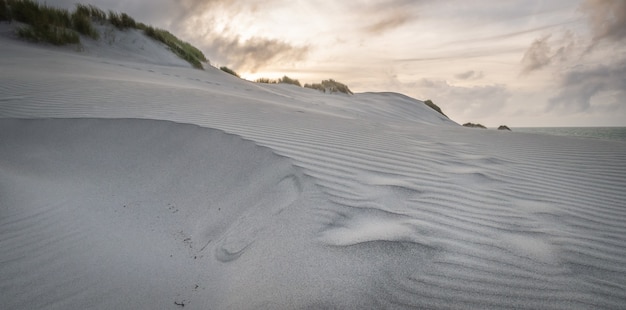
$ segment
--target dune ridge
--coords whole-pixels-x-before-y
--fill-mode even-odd
[[[365,93],[349,96],[325,94],[288,85],[253,84],[209,68],[205,71],[70,54],[13,42],[0,45],[0,66],[11,74],[0,77],[0,167],[1,171],[0,268],[3,305],[107,308],[132,304],[166,309],[184,301],[186,308],[420,308],[621,309],[626,302],[626,208],[626,155],[626,143],[465,129],[414,99],[391,93]],[[100,178],[105,186],[88,186]],[[95,280],[109,270],[103,282]],[[130,159],[133,165],[119,167]]]

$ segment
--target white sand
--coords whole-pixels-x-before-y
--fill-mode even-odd
[[[626,143],[470,129],[456,125],[416,100],[394,93],[331,95],[287,85],[253,84],[211,68],[201,72],[171,58],[154,44],[144,55],[125,41],[118,45],[141,55],[131,56],[103,45],[77,54],[72,48],[55,48],[14,41],[4,31],[0,39],[0,294],[0,309],[181,309],[229,309],[358,308],[473,308],[567,309],[624,308],[626,304]]]

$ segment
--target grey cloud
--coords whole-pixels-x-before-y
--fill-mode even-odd
[[[552,64],[556,64],[565,63],[569,60],[574,60],[582,58],[581,50],[582,46],[577,43],[577,39],[571,31],[564,31],[559,38],[555,38],[551,35],[547,35],[535,40],[526,51],[521,61],[521,73],[525,74],[542,69]]]
[[[496,84],[468,87],[463,87],[449,84],[447,81],[442,80],[422,79],[414,85],[420,89],[428,97],[445,106],[444,110],[449,112],[457,117],[461,117],[467,120],[472,119],[479,119],[491,117],[496,113],[505,107],[512,94],[505,85],[500,84]]]
[[[357,11],[359,19],[364,19],[372,22],[363,27],[364,31],[371,34],[380,34],[400,27],[411,22],[417,18],[417,14],[415,13],[418,3],[423,2],[420,0],[386,0],[373,3],[366,3],[362,4],[362,9]]]
[[[550,56],[551,48],[548,42],[550,35],[548,35],[534,41],[531,45],[526,51],[521,61],[523,74],[529,73],[533,71],[538,70],[550,64],[552,56]]]
[[[558,95],[550,99],[548,110],[557,110],[573,112],[582,112],[587,111],[593,108],[591,102],[593,97],[604,92],[613,92],[617,94],[613,102],[605,102],[604,105],[616,109],[624,106],[623,98],[626,98],[626,61],[622,61],[609,65],[599,65],[594,67],[575,70],[568,72],[563,79],[561,83],[561,89]]]
[[[369,33],[376,34],[380,34],[399,27],[407,23],[413,19],[412,15],[405,12],[395,12],[392,14],[390,14],[384,17],[375,23],[365,27],[365,31]]]
[[[242,42],[238,36],[230,37],[225,37],[215,36],[211,38],[211,44],[208,48],[212,50],[215,54],[237,70],[255,72],[262,67],[268,64],[288,64],[304,59],[310,50],[309,46],[294,46],[283,41],[272,39],[254,37]]]
[[[468,71],[461,73],[455,75],[456,78],[462,80],[476,80],[481,79],[485,76],[484,75],[482,71],[477,71],[479,72],[472,70]]]
[[[622,0],[586,0],[581,7],[582,11],[587,14],[588,19],[593,35],[593,40],[597,41],[605,39],[613,41],[621,41],[626,38],[626,1]]]

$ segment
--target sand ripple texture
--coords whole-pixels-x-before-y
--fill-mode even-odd
[[[263,85],[240,80],[209,67],[206,71],[83,55],[4,40],[0,46],[0,267],[0,307],[10,309],[126,308],[195,309],[321,308],[540,309],[624,309],[626,303],[626,146],[623,142],[569,138],[462,128],[412,98],[392,93],[362,93],[351,96],[325,94],[288,85]]]

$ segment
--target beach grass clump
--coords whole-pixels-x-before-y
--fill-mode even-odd
[[[30,25],[37,30],[39,30],[47,26],[62,28],[70,28],[72,27],[69,11],[48,6],[29,0],[7,0],[6,5],[7,3],[10,19]]]
[[[82,34],[90,37],[96,41],[99,37],[99,33],[94,27],[92,23],[92,18],[90,12],[78,9],[71,14],[72,25],[73,29]]]
[[[257,83],[270,84],[277,84],[278,82],[277,80],[266,78],[260,78],[254,81]]]
[[[272,84],[288,84],[295,85],[301,87],[302,87],[301,83],[297,79],[293,79],[285,75],[285,76],[282,77],[278,79],[260,78],[254,81],[257,83]]]
[[[324,92],[333,93],[337,92],[352,95],[353,93],[348,87],[348,86],[332,79],[324,80],[320,83],[309,84],[305,84],[304,87],[318,90]]]
[[[289,78],[289,77],[285,75],[277,81],[278,83],[295,85],[301,87],[301,86],[300,82],[296,79]]]
[[[469,122],[464,124],[461,126],[472,128],[478,128],[485,129],[487,128],[483,125],[478,123],[473,123]]]
[[[51,7],[29,0],[7,0],[3,2],[7,11],[7,20],[14,20],[26,24],[26,26],[17,29],[17,33],[19,37],[38,42],[47,42],[56,45],[76,44],[80,42],[79,36],[74,29],[74,25],[72,15],[66,10]]]
[[[80,41],[79,35],[75,32],[71,30],[66,28],[54,27],[42,27],[26,26],[18,29],[17,33],[19,37],[30,40],[36,42],[44,41],[52,44],[57,45],[78,44]]]
[[[220,71],[221,70],[227,73],[237,77],[240,77],[235,71],[225,66],[221,66],[223,67],[220,67]]]
[[[102,23],[106,21],[107,19],[107,13],[95,6],[90,4],[91,5],[76,4],[76,8],[74,13],[77,14],[88,17],[92,20],[98,22]]]
[[[207,62],[205,55],[197,48],[190,44],[181,40],[169,32],[168,31],[141,24],[140,23],[139,28],[143,28],[144,33],[148,36],[167,45],[176,55],[190,63],[194,68],[203,69],[201,62]]]
[[[135,20],[131,17],[125,13],[118,13],[113,11],[109,11],[108,16],[108,21],[114,26],[120,30],[135,29],[137,28],[137,24]]]
[[[429,100],[424,101],[424,105],[425,104],[429,107],[436,111],[442,115],[447,117],[442,111],[440,107],[439,107],[431,101],[433,100],[427,99]]]

